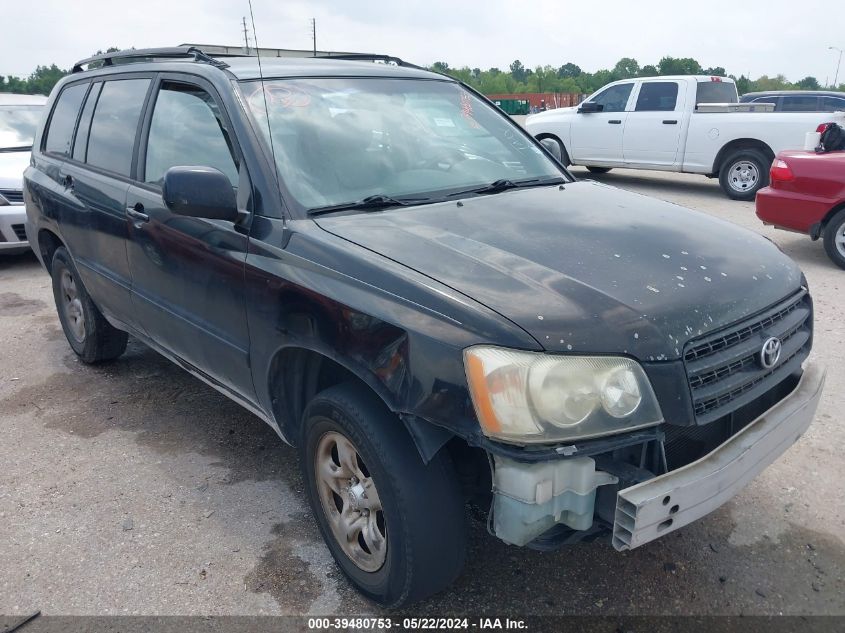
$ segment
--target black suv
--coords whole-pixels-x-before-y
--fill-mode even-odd
[[[634,548],[700,518],[728,499],[799,437],[811,422],[824,382],[824,371],[806,363],[812,340],[812,304],[802,273],[772,242],[733,225],[663,202],[572,177],[546,148],[468,86],[397,60],[299,59],[213,58],[194,48],[118,52],[82,62],[54,89],[24,178],[28,236],[50,275],[61,325],[73,350],[88,364],[112,360],[124,351],[129,333],[262,418],[299,450],[307,494],[325,541],[343,571],[364,594],[383,605],[406,604],[444,588],[458,575],[465,557],[467,503],[482,508],[492,532],[507,543],[545,548],[609,534],[617,550]]]
[[[775,105],[775,111],[782,112],[826,112],[845,111],[845,93],[832,91],[780,90],[782,91],[766,91],[746,93],[740,98],[740,102],[747,103],[770,103]]]

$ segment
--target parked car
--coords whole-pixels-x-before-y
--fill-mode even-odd
[[[6,254],[26,251],[29,247],[26,240],[25,227],[26,216],[22,192],[23,172],[29,163],[31,145],[42,110],[47,98],[43,96],[0,93],[0,254]]]
[[[770,185],[758,192],[756,202],[756,214],[764,223],[780,228],[808,234],[814,240],[822,238],[825,250],[832,261],[841,268],[845,268],[845,151],[818,153],[810,151],[787,151],[778,154],[772,165],[770,175]]]
[[[328,548],[347,577],[364,595],[387,607],[410,603],[448,586],[462,568],[466,550],[466,502],[486,511],[492,533],[510,544],[547,548],[607,534],[619,551],[635,548],[697,520],[722,504],[798,439],[811,422],[823,387],[824,370],[807,362],[812,340],[812,300],[800,268],[769,241],[752,232],[674,205],[587,181],[577,182],[539,143],[475,91],[447,77],[406,64],[323,59],[214,58],[192,48],[116,52],[79,63],[53,90],[25,177],[28,234],[50,276],[60,322],[71,347],[86,364],[118,358],[131,334],[264,420],[299,452],[306,494]]]
[[[782,91],[765,91],[746,93],[739,98],[741,103],[770,103],[775,106],[774,111],[779,112],[826,112],[845,111],[845,92],[827,91],[784,90]]]
[[[769,166],[778,150],[803,148],[806,133],[815,129],[819,123],[832,119],[829,114],[740,111],[752,104],[739,104],[735,83],[728,78],[703,76],[662,76],[612,82],[589,97],[577,107],[563,108],[529,116],[526,121],[527,130],[538,139],[553,139],[558,146],[557,151],[565,165],[584,165],[592,172],[604,173],[615,167],[696,173],[719,178],[721,187],[730,198],[753,201],[756,191],[767,184]],[[833,120],[845,123],[845,114],[835,115]]]

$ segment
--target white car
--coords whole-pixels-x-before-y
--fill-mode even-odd
[[[616,167],[696,173],[719,178],[722,188],[730,198],[753,201],[757,190],[768,183],[768,171],[775,154],[785,149],[803,149],[806,133],[814,131],[819,124],[828,121],[845,122],[845,114],[834,113],[772,112],[772,105],[739,103],[735,83],[729,78],[705,76],[662,76],[618,81],[607,85],[575,107],[551,110],[527,117],[525,128],[538,139],[551,139],[554,143],[545,143],[565,164],[584,165],[597,174]]]
[[[25,231],[26,215],[23,196],[23,173],[30,161],[30,155],[33,138],[47,98],[39,95],[25,95],[0,93],[0,253],[21,252],[29,248]]]

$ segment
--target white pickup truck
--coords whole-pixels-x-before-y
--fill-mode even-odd
[[[575,107],[555,109],[529,116],[525,124],[528,131],[539,140],[552,139],[556,143],[546,144],[566,164],[583,165],[596,174],[616,167],[696,173],[719,178],[721,186],[729,197],[740,200],[753,200],[757,190],[768,184],[768,169],[776,153],[786,149],[803,149],[807,132],[813,132],[820,123],[830,121],[845,124],[845,114],[760,111],[759,104],[739,104],[736,86],[731,79],[709,76],[663,76],[624,80],[608,84]]]

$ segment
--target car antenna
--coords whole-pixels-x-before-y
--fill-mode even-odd
[[[269,116],[269,111],[260,55],[260,50],[255,23],[252,4],[252,0],[248,0],[249,10],[253,32],[253,36],[258,66],[261,89],[264,105],[266,122],[268,130],[268,136],[273,162],[273,171],[279,187],[277,165],[273,139]]]

